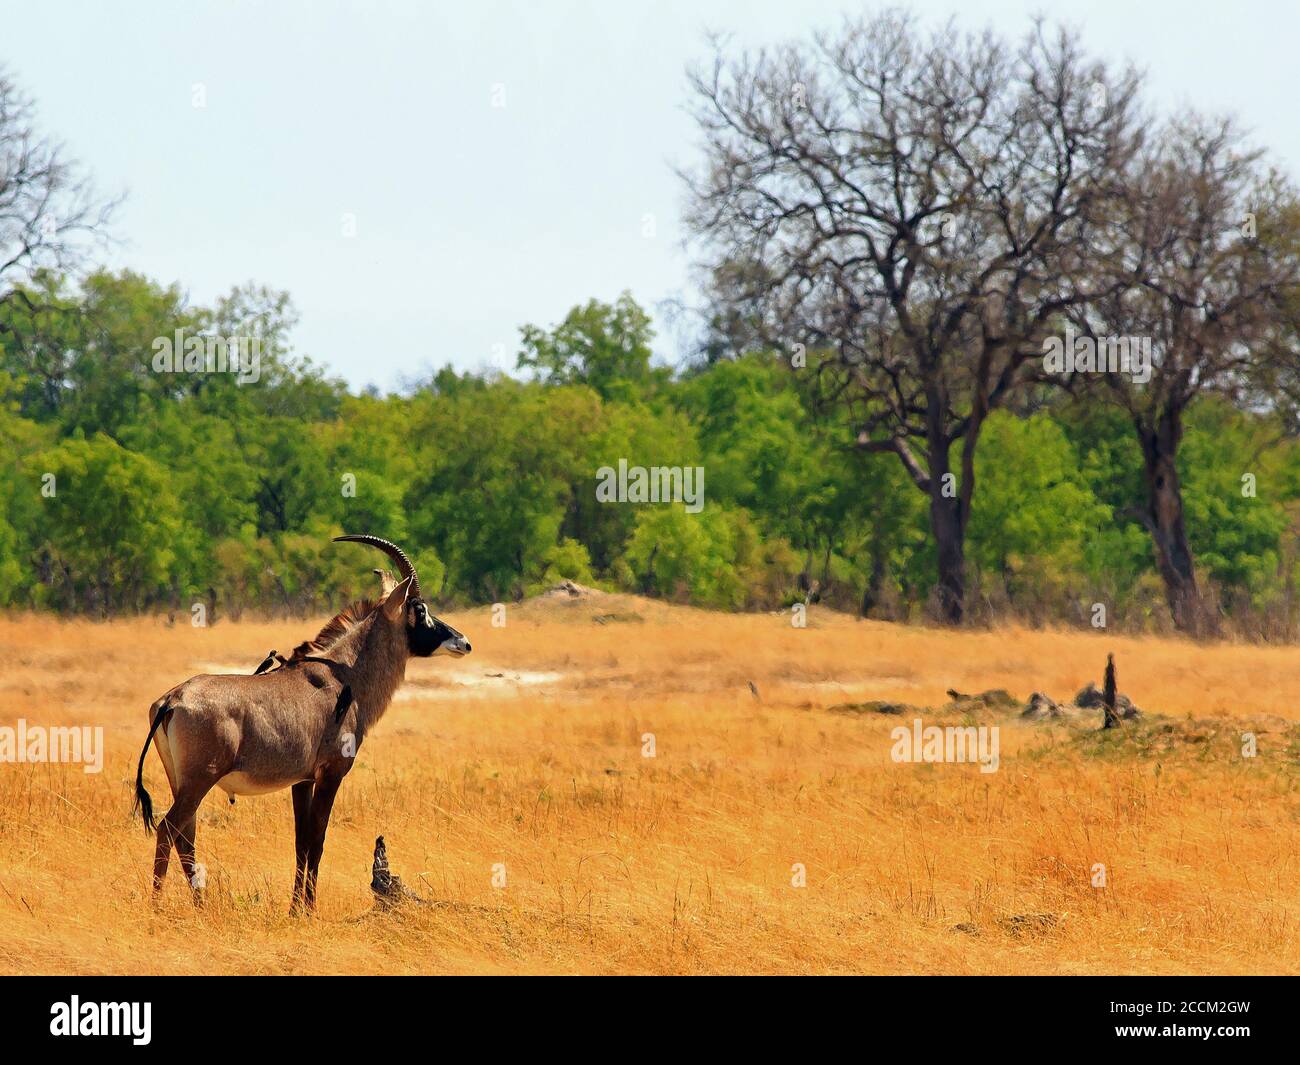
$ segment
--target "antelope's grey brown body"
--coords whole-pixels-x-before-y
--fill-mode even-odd
[[[469,653],[470,646],[463,636],[431,614],[419,593],[418,577],[406,556],[392,544],[369,536],[337,538],[372,544],[397,560],[403,578],[398,584],[381,574],[383,596],[379,602],[357,604],[332,619],[315,639],[299,646],[280,668],[256,675],[199,675],[175,687],[150,706],[150,725],[137,776],[137,799],[147,828],[153,828],[152,803],[142,781],[143,762],[152,739],[166,772],[175,801],[159,825],[154,870],[154,890],[162,887],[173,844],[195,893],[195,815],[202,800],[214,786],[232,795],[256,795],[291,787],[293,796],[297,862],[292,905],[314,908],[318,867],[334,797],[368,731],[385,711],[403,678],[408,657]]]

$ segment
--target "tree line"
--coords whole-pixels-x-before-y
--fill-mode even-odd
[[[397,394],[354,393],[286,346],[294,312],[283,294],[243,288],[211,308],[189,306],[180,291],[128,272],[92,274],[75,287],[43,279],[39,314],[6,303],[0,354],[0,605],[102,615],[160,609],[186,613],[198,602],[213,618],[254,611],[324,611],[369,588],[368,561],[328,543],[340,531],[375,530],[412,552],[428,594],[445,603],[513,601],[567,579],[721,609],[778,609],[811,599],[874,617],[904,620],[943,615],[934,587],[939,557],[924,499],[892,457],[844,445],[854,427],[846,412],[823,408],[815,377],[792,372],[785,355],[756,351],[673,373],[652,365],[649,317],[628,297],[576,307],[556,326],[522,330],[520,361],[534,379],[440,369]],[[1144,462],[1121,410],[1061,394],[1032,412],[997,410],[986,419],[974,467],[982,490],[967,533],[968,618],[1003,616],[1148,629],[1172,624],[1146,529],[1131,509],[1144,493]],[[1208,395],[1191,405],[1179,458],[1189,540],[1220,613],[1243,633],[1276,638],[1292,632],[1300,534],[1300,446],[1273,414],[1247,411]],[[230,314],[256,306],[265,338],[259,382],[241,386],[232,373],[158,374],[150,368],[149,340],[177,330],[236,335]],[[633,465],[704,468],[704,506],[600,502],[597,471],[623,458]],[[56,378],[47,356],[39,373],[30,358],[56,349],[62,358]],[[1243,496],[1240,471],[1255,476],[1259,491]]]

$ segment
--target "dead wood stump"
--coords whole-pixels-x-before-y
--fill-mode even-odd
[[[426,900],[412,892],[403,885],[400,877],[392,873],[389,865],[384,839],[381,834],[376,840],[372,870],[371,890],[374,894],[376,907],[386,911],[405,903],[428,904]]]

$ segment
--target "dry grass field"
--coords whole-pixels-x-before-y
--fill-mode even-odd
[[[198,856],[208,869],[208,904],[196,911],[174,864],[158,908],[148,902],[152,842],[131,815],[133,777],[152,699],[197,672],[250,672],[272,646],[286,651],[318,622],[221,623],[204,630],[151,618],[105,624],[21,616],[0,619],[1,723],[103,725],[107,755],[99,775],[75,765],[0,765],[0,971],[8,973],[1300,973],[1300,656],[1300,650],[1010,629],[957,633],[863,622],[813,609],[802,631],[786,615],[726,616],[615,596],[511,606],[505,628],[492,628],[487,609],[449,617],[475,644],[471,657],[413,661],[402,689],[341,789],[325,850],[316,918],[291,917],[292,821],[289,792],[228,803],[215,791],[199,811]],[[1037,689],[1063,700],[1101,674],[1107,651],[1115,651],[1121,687],[1149,717],[1105,738],[1081,727],[1023,722],[1013,710],[982,720],[1001,727],[1001,767],[894,763],[889,732],[904,718],[830,708],[872,698],[936,707],[929,719],[944,721],[945,690],[1007,689],[1022,700]],[[382,832],[395,872],[434,905],[375,911],[369,887],[372,846]],[[170,800],[165,774],[151,751],[145,781],[163,810]],[[1240,733],[1258,733],[1258,757],[1242,758]],[[806,887],[791,886],[795,863],[806,868]],[[1091,884],[1095,864],[1106,866],[1106,887]],[[655,757],[643,757],[643,734],[654,734]]]

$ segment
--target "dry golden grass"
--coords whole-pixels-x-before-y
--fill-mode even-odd
[[[152,843],[130,815],[134,774],[151,700],[187,676],[219,667],[250,672],[270,647],[287,648],[315,629],[310,622],[168,627],[156,619],[99,624],[13,616],[0,620],[2,723],[103,725],[108,757],[98,776],[69,765],[0,765],[0,971],[12,973],[692,972],[1055,973],[1300,972],[1300,769],[1290,723],[1300,720],[1300,650],[1006,629],[965,634],[860,622],[814,610],[802,631],[785,616],[727,616],[611,597],[511,607],[506,628],[491,628],[487,609],[450,618],[476,645],[469,659],[412,662],[406,686],[364,748],[337,801],[321,873],[321,908],[314,920],[289,917],[293,823],[288,792],[229,804],[215,791],[199,813],[198,853],[208,870],[208,906],[195,911],[175,864],[157,910],[148,903]],[[832,704],[870,698],[939,706],[946,688],[1043,690],[1062,700],[1099,675],[1108,649],[1116,653],[1122,690],[1177,727],[1144,726],[1117,740],[1001,717],[1001,770],[984,775],[973,765],[899,765],[890,760],[892,717],[830,712]],[[368,886],[372,844],[381,832],[404,882],[440,905],[374,914]],[[151,751],[145,780],[162,810],[170,799],[165,776]],[[1054,926],[1018,933],[1008,917],[1051,913]],[[1260,731],[1258,758],[1240,758],[1240,730]],[[1093,864],[1105,863],[1107,887],[1090,885]],[[791,886],[793,864],[806,866],[807,887]],[[655,734],[656,757],[642,757],[642,734]],[[491,886],[496,863],[506,867],[506,888]]]

